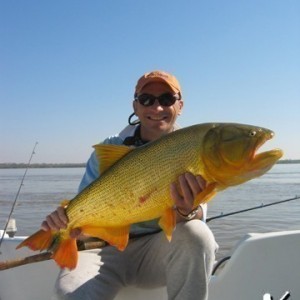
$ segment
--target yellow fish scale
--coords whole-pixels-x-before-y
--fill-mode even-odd
[[[177,139],[167,137],[161,142],[151,147],[146,146],[136,149],[115,164],[97,180],[71,201],[67,211],[70,222],[69,224],[72,228],[90,224],[94,226],[118,226],[130,224],[160,217],[166,208],[174,206],[170,197],[170,184],[176,181],[179,175],[187,171],[197,174],[201,174],[201,158],[198,140],[191,144],[191,136],[193,132],[182,136],[179,144]],[[151,161],[149,157],[155,158]]]

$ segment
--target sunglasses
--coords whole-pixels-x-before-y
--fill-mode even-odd
[[[152,106],[155,102],[156,98],[157,99],[160,105],[168,107],[173,105],[176,101],[181,99],[181,97],[180,93],[176,94],[166,93],[163,94],[159,96],[155,96],[150,94],[147,94],[135,95],[135,101],[137,101],[142,105],[148,107],[148,106]]]

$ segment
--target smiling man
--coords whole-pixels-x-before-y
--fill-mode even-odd
[[[206,204],[193,209],[194,199],[205,188],[206,184],[200,174],[195,176],[187,172],[178,178],[178,184],[174,183],[170,185],[170,196],[174,202],[174,206],[176,210],[176,227],[171,242],[166,239],[156,219],[132,225],[130,231],[130,240],[126,250],[120,251],[111,245],[100,249],[80,251],[77,268],[71,271],[63,270],[57,281],[57,294],[60,299],[72,299],[109,300],[114,298],[122,287],[132,285],[148,288],[167,286],[168,298],[172,300],[205,300],[208,296],[208,284],[214,262],[217,246],[213,234],[205,223],[206,211]],[[180,85],[176,78],[172,75],[163,71],[155,71],[144,74],[138,81],[135,89],[133,105],[134,112],[129,118],[129,124],[118,134],[105,139],[102,143],[107,144],[125,145],[138,147],[163,136],[177,129],[176,121],[182,110],[183,102]],[[63,207],[59,207],[46,218],[42,225],[42,230],[58,230],[66,227],[68,220]],[[79,192],[100,176],[98,160],[94,152],[88,162],[84,176],[79,187]],[[78,238],[82,238],[80,231],[75,231],[71,234]],[[136,121],[131,121],[133,116],[137,117]]]
[[[134,112],[139,118],[141,125],[141,135],[144,139],[151,140],[159,138],[162,135],[172,132],[174,129],[175,122],[183,107],[183,101],[181,97],[180,85],[175,77],[160,71],[155,71],[146,74],[140,78],[137,84],[135,94],[135,100],[133,103]]]

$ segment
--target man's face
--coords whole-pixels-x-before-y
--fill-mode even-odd
[[[134,101],[133,104],[135,114],[137,115],[141,123],[141,132],[142,138],[148,140],[152,140],[158,138],[163,135],[173,131],[174,124],[178,116],[181,112],[183,105],[183,100],[176,100],[174,104],[170,106],[164,106],[159,103],[157,98],[152,106],[144,106],[138,101]],[[141,91],[138,95],[149,94],[157,97],[163,94],[168,93],[175,94],[172,90],[167,84],[160,82],[153,82],[146,85]]]

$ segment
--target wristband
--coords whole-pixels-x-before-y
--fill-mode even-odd
[[[179,209],[178,208],[177,206],[176,209],[176,210],[179,215],[186,220],[188,220],[188,221],[193,219],[197,214],[199,210],[201,207],[202,206],[198,206],[187,214],[185,214],[181,213]]]

